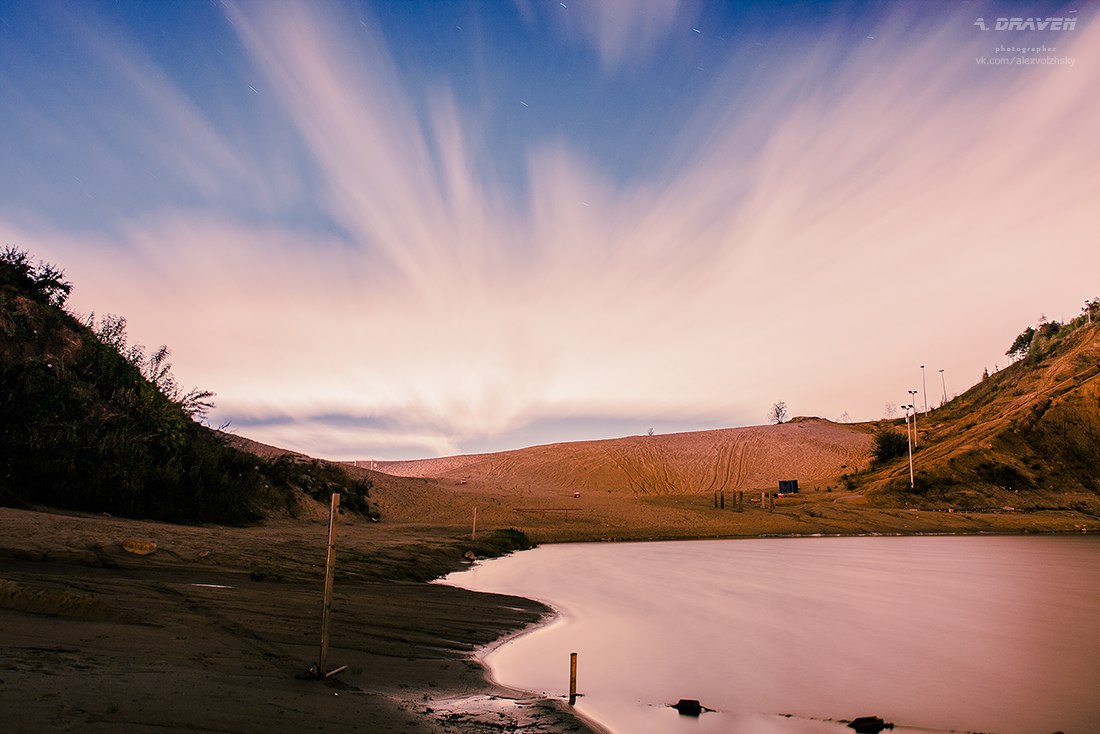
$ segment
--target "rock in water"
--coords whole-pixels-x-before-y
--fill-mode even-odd
[[[886,722],[881,718],[874,716],[863,716],[855,719],[847,725],[858,734],[878,734],[885,729],[894,729],[894,724]]]
[[[698,717],[702,713],[703,708],[698,700],[690,699],[681,699],[671,707],[676,709],[680,715]]]

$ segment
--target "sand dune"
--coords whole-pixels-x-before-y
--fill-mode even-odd
[[[494,454],[469,455],[400,462],[378,462],[372,499],[386,521],[407,524],[472,528],[475,509],[483,527],[517,527],[538,540],[731,534],[743,533],[746,516],[710,513],[714,493],[740,490],[758,499],[761,490],[776,491],[780,479],[796,479],[807,492],[841,488],[841,476],[869,462],[871,434],[868,427],[838,424],[818,419],[797,419],[787,424],[545,445]],[[756,532],[772,532],[767,519],[754,518]]]
[[[864,428],[817,419],[804,419],[782,424],[649,436],[634,436],[609,440],[560,443],[492,454],[469,455],[400,462],[378,462],[377,469],[390,475],[439,479],[478,485],[494,483],[524,492],[552,490],[561,493],[593,491],[642,495],[674,495],[708,493],[718,490],[774,490],[779,479],[797,479],[806,484],[834,483],[841,475],[867,465],[871,434]]]

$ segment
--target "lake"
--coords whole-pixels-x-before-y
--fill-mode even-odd
[[[895,731],[965,731],[1013,734],[1100,732],[1100,537],[926,537],[771,538],[767,539],[552,545],[480,563],[444,580],[460,587],[539,599],[558,611],[555,620],[486,651],[481,658],[502,685],[556,697],[568,694],[569,653],[578,652],[578,711],[619,734],[824,733],[852,732],[840,722],[874,714],[898,725]],[[667,705],[683,698],[697,699],[713,711],[696,718],[681,716]]]

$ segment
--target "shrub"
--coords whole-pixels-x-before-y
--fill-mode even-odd
[[[889,427],[881,427],[873,436],[872,454],[874,461],[878,463],[883,463],[906,454],[908,450],[908,437],[901,434]]]

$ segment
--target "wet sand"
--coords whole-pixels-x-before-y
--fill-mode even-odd
[[[561,701],[540,700],[490,685],[472,655],[474,649],[542,619],[549,610],[530,600],[471,592],[422,581],[462,566],[469,543],[440,531],[392,528],[357,521],[341,525],[328,669],[347,664],[347,670],[322,682],[298,678],[318,659],[326,526],[321,522],[277,521],[253,528],[186,527],[102,517],[0,508],[0,699],[5,731],[181,731],[256,732],[357,730],[375,732],[597,732],[572,716]],[[121,545],[130,539],[154,541],[158,550],[147,557],[130,554]]]

